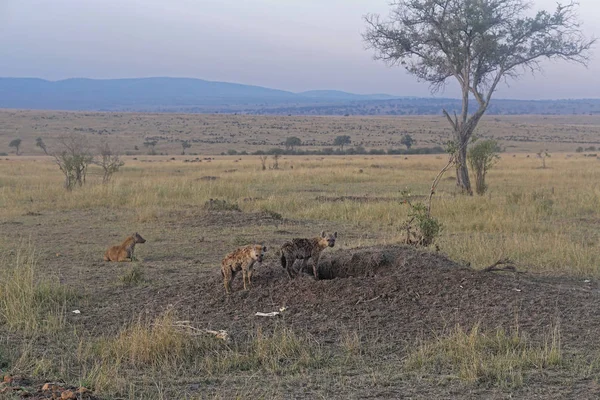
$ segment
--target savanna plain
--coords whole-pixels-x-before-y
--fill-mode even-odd
[[[249,152],[281,145],[286,136],[297,136],[315,148],[327,146],[337,134],[347,134],[367,148],[400,147],[398,134],[410,133],[416,140],[415,147],[441,145],[448,135],[441,118],[273,117],[211,115],[162,115],[2,111],[0,150],[10,155],[0,157],[0,369],[7,378],[0,389],[6,398],[52,398],[39,388],[45,383],[82,390],[78,398],[124,399],[345,398],[597,398],[600,394],[600,161],[592,151],[575,152],[576,147],[594,147],[600,116],[555,117],[541,116],[487,117],[479,136],[496,138],[506,150],[486,177],[489,188],[485,196],[464,196],[456,187],[451,169],[443,177],[433,196],[431,213],[443,226],[434,246],[419,248],[403,244],[412,204],[427,201],[433,179],[447,162],[447,155],[281,155],[276,169],[270,155],[263,170],[258,155],[220,155],[232,148]],[[105,138],[122,149],[125,165],[104,185],[99,167],[91,165],[84,185],[68,191],[63,188],[64,177],[53,160],[33,144],[41,136],[51,149],[62,132],[86,135],[92,145]],[[281,266],[277,249],[292,237],[315,237],[322,231],[339,233],[334,247],[322,252],[319,281],[304,273],[291,281]],[[236,247],[257,243],[268,247],[264,262],[255,268],[251,290],[243,291],[241,275],[235,277],[232,294],[226,296],[219,268],[221,259]],[[124,263],[103,262],[104,251],[137,231],[147,240],[135,247],[135,261]],[[163,129],[154,155],[148,155],[149,125]],[[24,155],[16,156],[8,146],[19,126]],[[507,258],[514,270],[485,269]],[[185,156],[177,140],[193,142]],[[255,313],[281,312],[276,317],[259,316]],[[548,148],[544,161],[535,153]],[[172,128],[175,120],[186,128]]]

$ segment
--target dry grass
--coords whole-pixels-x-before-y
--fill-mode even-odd
[[[353,226],[362,235],[346,236],[340,231],[340,247],[394,243],[403,240],[402,224],[410,211],[402,201],[406,189],[417,199],[428,193],[431,180],[445,163],[445,157],[429,156],[282,157],[279,170],[262,171],[258,157],[242,156],[192,164],[163,157],[126,158],[126,164],[109,185],[102,185],[98,168],[92,167],[86,186],[67,193],[62,187],[63,177],[49,158],[12,157],[0,162],[0,228],[8,232],[13,224],[26,224],[37,212],[62,224],[62,210],[88,210],[97,214],[116,209],[126,218],[125,225],[164,221],[166,216],[198,212],[212,199],[225,200],[218,205],[238,205],[242,212],[265,212],[285,226],[287,219],[316,221],[323,226]],[[0,261],[0,307],[2,327],[7,331],[49,333],[60,336],[48,350],[46,341],[35,339],[0,344],[12,348],[7,355],[11,369],[47,379],[55,377],[79,382],[111,396],[130,398],[179,398],[173,388],[187,386],[181,376],[200,376],[215,387],[237,381],[236,389],[248,385],[248,392],[240,391],[240,398],[252,393],[268,398],[283,384],[332,379],[341,385],[354,379],[345,375],[345,366],[374,370],[372,386],[381,372],[376,364],[367,365],[371,343],[363,343],[358,332],[343,333],[334,355],[316,339],[282,324],[269,331],[256,329],[229,344],[172,328],[176,316],[169,312],[154,320],[136,319],[115,334],[98,337],[88,332],[72,332],[64,314],[73,292],[58,284],[56,277],[41,275],[33,250],[13,250],[18,239],[7,234],[0,237],[0,249],[5,254]],[[453,181],[446,176],[434,197],[433,214],[445,225],[438,245],[452,258],[482,268],[506,256],[516,262],[519,268],[549,274],[600,277],[600,246],[598,208],[600,204],[600,163],[594,158],[556,154],[547,161],[549,168],[541,169],[537,159],[505,154],[488,176],[490,193],[482,197],[465,197],[458,193]],[[440,372],[465,382],[482,382],[495,386],[514,388],[526,383],[529,375],[565,363],[557,330],[549,333],[545,341],[534,341],[518,331],[480,332],[477,327],[468,330],[458,328],[447,336],[419,344],[404,363],[394,360],[389,367],[394,379],[409,370],[425,375]],[[247,226],[226,238],[226,244],[245,243],[256,235],[256,226]],[[123,285],[137,285],[144,279],[137,265],[118,273]],[[597,376],[599,362],[581,363],[574,376]],[[252,380],[257,373],[274,380],[272,386],[263,387]],[[368,200],[327,201],[344,196],[362,197]]]
[[[446,336],[439,337],[429,342],[422,342],[413,350],[409,354],[406,360],[407,369],[424,373],[446,376],[459,379],[471,383],[475,383],[512,388],[521,386],[526,383],[527,375],[533,371],[540,371],[558,366],[562,363],[563,358],[561,349],[559,332],[556,328],[552,330],[544,342],[539,344],[532,341],[516,329],[510,332],[500,329],[487,333],[481,332],[478,325],[468,330],[458,326]]]
[[[318,369],[328,364],[329,356],[314,339],[308,336],[300,336],[287,327],[281,326],[266,334],[259,328],[248,337],[226,343],[209,335],[196,335],[194,331],[177,328],[177,318],[173,312],[169,311],[151,321],[138,320],[127,326],[119,334],[97,340],[89,339],[80,343],[74,363],[81,371],[79,375],[86,386],[90,386],[99,391],[115,395],[140,391],[144,394],[155,396],[157,392],[155,387],[143,389],[147,381],[156,382],[176,381],[192,371],[209,379],[231,375],[242,375],[260,373],[281,376],[302,374],[312,369]]]
[[[153,162],[127,160],[126,168],[108,185],[102,185],[96,170],[92,170],[87,186],[69,193],[62,189],[62,177],[54,165],[46,159],[34,160],[21,159],[0,162],[0,217],[8,219],[29,213],[69,210],[119,209],[130,210],[132,223],[158,220],[171,212],[202,209],[213,198],[246,211],[265,211],[284,218],[348,223],[379,234],[381,243],[401,242],[403,234],[401,227],[409,212],[401,192],[407,190],[417,197],[427,194],[431,180],[446,159],[432,156],[392,157],[284,157],[281,170],[261,171],[259,158],[248,156],[240,160],[225,156],[209,163],[194,165],[148,156]],[[489,175],[490,192],[486,195],[469,198],[460,195],[451,179],[444,179],[434,199],[433,214],[445,225],[439,243],[442,249],[454,259],[467,262],[476,267],[484,267],[503,257],[508,257],[522,266],[546,273],[600,276],[600,257],[597,209],[600,205],[600,163],[592,158],[556,156],[549,161],[549,169],[538,169],[538,160],[506,154]],[[368,197],[372,201],[323,201],[318,198],[335,198],[340,196]],[[218,176],[216,180],[204,181],[202,176]],[[362,239],[355,239],[346,245],[360,245]]]
[[[76,296],[73,291],[59,284],[55,278],[46,276],[42,277],[36,261],[36,256],[32,248],[18,248],[14,254],[6,256],[0,260],[0,318],[9,330],[16,331],[32,336],[47,333],[54,333],[64,328],[66,323],[65,313],[68,302]]]

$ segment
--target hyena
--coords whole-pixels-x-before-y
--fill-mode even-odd
[[[132,235],[126,238],[124,242],[120,245],[111,247],[105,252],[104,259],[106,261],[116,261],[120,262],[125,261],[132,261],[135,245],[138,243],[144,243],[147,241],[142,237],[137,232]]]
[[[264,254],[267,250],[267,247],[260,245],[250,245],[248,246],[242,247],[229,254],[222,260],[221,267],[221,272],[223,277],[225,289],[228,295],[231,291],[231,282],[238,271],[242,271],[244,290],[248,290],[251,285],[251,279],[254,263],[262,263]]]
[[[332,234],[326,234],[324,230],[320,236],[309,239],[297,238],[283,244],[281,250],[281,260],[282,266],[286,271],[289,277],[292,279],[297,271],[293,271],[293,265],[296,259],[302,259],[303,261],[300,271],[306,270],[309,257],[313,263],[313,271],[315,279],[318,279],[318,261],[323,250],[328,247],[334,247],[337,236],[337,231]]]

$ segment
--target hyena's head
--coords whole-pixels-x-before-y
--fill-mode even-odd
[[[146,241],[143,237],[136,232],[132,236],[136,244],[137,243],[145,243]]]
[[[327,235],[325,231],[322,231],[320,237],[320,243],[325,247],[334,247],[337,236],[337,231],[332,234],[328,234]]]
[[[262,245],[254,245],[252,249],[252,258],[256,260],[256,261],[260,263],[262,262],[264,257],[264,253],[267,251],[267,247]]]

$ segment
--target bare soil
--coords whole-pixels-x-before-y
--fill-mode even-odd
[[[560,326],[562,348],[567,358],[596,353],[600,348],[597,338],[600,327],[600,282],[564,277],[547,277],[530,274],[521,265],[518,272],[481,272],[459,265],[440,253],[419,250],[403,245],[374,246],[350,249],[344,247],[344,237],[361,237],[361,229],[351,226],[326,227],[306,221],[279,220],[267,214],[251,214],[233,211],[208,211],[192,209],[159,216],[157,220],[133,224],[120,212],[78,211],[28,215],[1,223],[0,249],[8,251],[24,239],[31,240],[38,249],[40,261],[48,273],[58,275],[63,283],[76,287],[82,294],[79,315],[68,312],[68,318],[78,329],[98,334],[114,333],[140,315],[151,318],[171,308],[198,327],[229,331],[234,341],[243,340],[259,327],[268,332],[282,323],[300,333],[308,333],[322,346],[337,352],[344,333],[357,332],[364,350],[363,364],[341,372],[347,379],[334,381],[316,371],[309,381],[297,382],[292,378],[277,383],[270,397],[283,398],[479,398],[598,398],[600,390],[596,379],[575,379],[569,370],[556,370],[547,375],[536,375],[524,387],[513,390],[464,384],[441,377],[418,378],[390,370],[389,365],[398,366],[417,340],[433,338],[458,324],[467,328],[479,323],[483,329],[518,327],[534,339],[542,341],[550,326]],[[290,281],[279,263],[277,251],[279,245],[291,237],[311,236],[323,229],[339,231],[338,248],[326,250],[321,259],[318,282],[308,273]],[[264,264],[254,272],[252,290],[243,292],[241,277],[235,277],[231,296],[225,294],[218,266],[221,258],[234,247],[252,242],[258,237],[270,248]],[[102,262],[104,247],[120,242],[129,230],[138,230],[148,242],[135,248],[147,281],[132,287],[123,286],[117,278],[130,264]],[[173,383],[188,386],[191,394],[234,396],[247,383],[248,375],[200,383]],[[251,376],[255,385],[273,385],[272,378],[259,373]],[[286,306],[280,318],[257,317],[254,313],[276,311]]]

